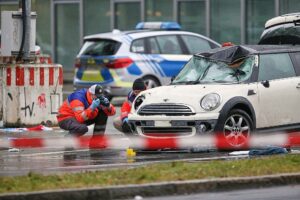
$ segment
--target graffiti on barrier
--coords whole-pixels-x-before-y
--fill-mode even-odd
[[[41,93],[38,97],[38,103],[37,103],[39,106],[39,108],[46,108],[46,97],[45,93]]]
[[[25,103],[24,107],[20,107],[22,108],[20,109],[25,111],[25,117],[27,117],[27,110],[29,112],[29,116],[31,117],[33,113],[34,103],[33,101],[30,108],[30,104],[27,104],[26,99],[27,99],[26,96],[26,90],[24,87],[24,99]]]
[[[8,97],[9,97],[12,102],[13,100],[13,98],[11,93],[8,93]]]

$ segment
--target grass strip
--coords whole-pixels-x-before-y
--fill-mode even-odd
[[[126,169],[126,168],[92,172],[87,172],[72,174],[49,175],[45,176],[40,174],[30,173],[26,176],[12,177],[0,177],[0,193],[21,192],[25,192],[55,189],[77,188],[106,186],[132,184],[138,184],[168,181],[175,181],[199,179],[205,179],[229,177],[242,177],[249,176],[270,175],[282,173],[291,173],[300,172],[300,155],[295,154],[291,155],[271,156],[239,160],[196,162],[174,162],[159,164],[151,164],[142,167]]]

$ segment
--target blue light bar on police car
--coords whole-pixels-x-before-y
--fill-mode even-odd
[[[180,30],[181,28],[181,26],[176,22],[141,22],[137,24],[136,27],[137,30],[148,29],[153,29],[170,30]]]

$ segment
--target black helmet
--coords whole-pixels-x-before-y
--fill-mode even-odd
[[[144,79],[139,78],[135,80],[132,87],[133,90],[145,90],[146,88],[146,86],[143,80]]]
[[[104,91],[103,92],[103,87],[101,85],[95,84],[96,85],[92,85],[89,89],[89,92],[92,94],[96,95],[98,97],[102,96]]]

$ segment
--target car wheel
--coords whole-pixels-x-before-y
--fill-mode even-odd
[[[147,89],[155,88],[156,87],[160,86],[160,84],[158,80],[152,77],[148,76],[144,77],[143,79],[147,87]]]
[[[223,135],[226,141],[231,147],[238,148],[243,146],[247,141],[250,136],[251,132],[253,129],[253,122],[249,115],[244,111],[239,109],[234,109],[229,112],[229,113],[225,119],[222,128]]]

